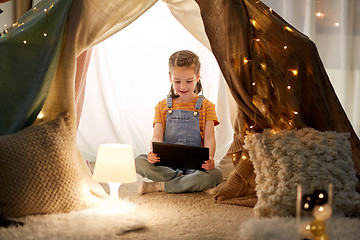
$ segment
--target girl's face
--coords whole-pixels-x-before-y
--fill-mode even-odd
[[[180,95],[180,97],[190,97],[196,95],[194,92],[195,87],[200,78],[200,74],[198,72],[197,76],[193,67],[189,66],[190,67],[173,67],[172,70],[169,74],[170,78],[170,82],[173,83],[173,86],[176,93]]]

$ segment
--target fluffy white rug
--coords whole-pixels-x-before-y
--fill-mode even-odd
[[[0,228],[0,239],[29,239],[46,240],[50,239],[54,240],[67,239],[92,239],[96,240],[103,239],[113,239],[118,235],[124,234],[129,231],[137,230],[145,227],[145,223],[136,212],[136,207],[126,200],[120,200],[114,203],[109,200],[103,200],[99,206],[85,210],[72,212],[65,214],[35,215],[17,219],[15,220],[25,222],[24,227],[18,227]]]
[[[287,217],[279,218],[281,217],[276,217],[272,218],[267,218],[259,219],[257,218],[251,219],[241,225],[240,232],[240,239],[245,240],[292,240],[301,239],[297,229],[295,218]],[[360,240],[360,219],[356,218],[333,217],[326,222],[326,232],[331,240]]]

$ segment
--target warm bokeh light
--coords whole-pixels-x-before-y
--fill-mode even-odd
[[[257,22],[255,20],[251,19],[250,21],[253,26],[256,27],[257,26]]]
[[[44,118],[44,114],[41,112],[37,115],[37,119],[43,119]]]
[[[293,31],[290,27],[286,26],[285,28],[284,26],[284,29],[290,32],[294,32]]]

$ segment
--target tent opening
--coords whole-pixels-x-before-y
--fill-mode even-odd
[[[161,100],[165,98],[169,91],[170,85],[168,74],[168,58],[173,52],[184,49],[192,50],[200,57],[202,82],[205,96],[216,105],[217,114],[221,124],[215,128],[217,144],[215,159],[218,162],[223,158],[232,141],[233,132],[231,122],[230,109],[234,104],[215,58],[210,50],[201,43],[192,35],[174,18],[165,2],[159,0],[157,3],[131,24],[113,36],[93,47],[92,55],[88,70],[84,105],[77,134],[79,150],[87,161],[95,161],[98,146],[102,143],[115,142],[133,145],[135,155],[148,152],[153,129],[152,125],[155,105]]]

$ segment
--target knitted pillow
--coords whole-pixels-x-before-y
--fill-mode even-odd
[[[77,160],[75,139],[70,122],[70,118],[68,113],[61,113],[55,120],[48,122],[32,126],[13,134],[0,136],[0,215],[7,217],[17,217],[34,214],[42,214],[67,212],[84,208],[89,206],[88,198],[89,190],[86,183],[81,176],[80,164]]]
[[[256,175],[256,188],[258,201],[254,208],[255,216],[260,217],[285,216],[295,215],[296,211],[296,193],[297,185],[301,184],[302,188],[311,192],[317,189],[328,189],[328,184],[332,182],[334,191],[333,206],[334,212],[347,215],[360,215],[360,195],[354,190],[358,180],[355,175],[354,165],[351,156],[351,148],[348,140],[349,134],[345,133],[327,132],[322,132],[309,128],[305,128],[300,130],[282,131],[275,133],[267,129],[262,133],[250,134],[245,137],[245,143],[244,148],[249,150],[250,158],[253,162]]]

